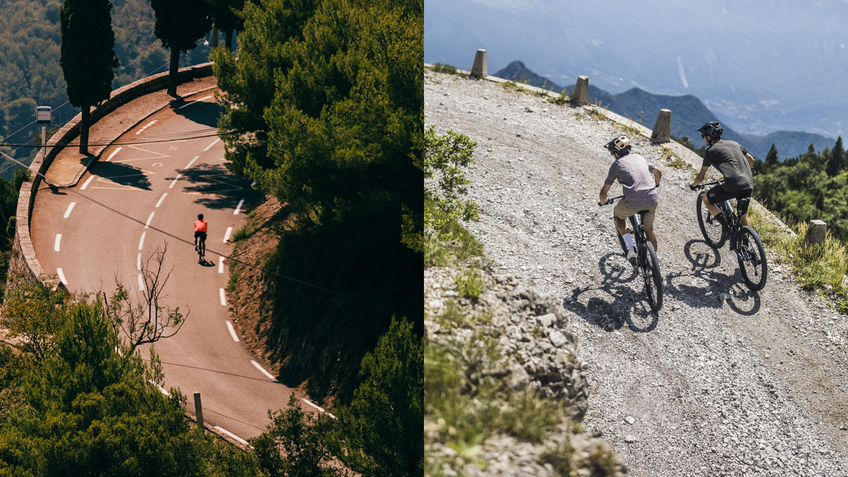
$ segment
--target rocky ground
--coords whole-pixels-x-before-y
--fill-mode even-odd
[[[729,475],[848,475],[848,408],[846,404],[846,320],[822,300],[800,289],[772,254],[767,286],[761,292],[751,292],[743,286],[735,257],[726,246],[716,253],[701,238],[694,211],[696,194],[688,189],[694,170],[668,166],[669,157],[644,137],[632,137],[636,151],[664,170],[656,226],[665,293],[665,303],[659,314],[649,311],[641,280],[622,255],[615,238],[611,207],[599,207],[596,200],[612,158],[601,146],[620,132],[633,133],[610,120],[593,118],[586,109],[553,105],[540,96],[515,91],[497,83],[429,72],[425,76],[425,122],[441,134],[450,128],[477,141],[476,164],[469,169],[469,198],[480,205],[480,220],[469,225],[498,272],[543,295],[552,297],[563,307],[563,318],[552,325],[564,336],[574,335],[589,390],[584,427],[608,441],[632,476]],[[616,184],[610,195],[621,193]]]

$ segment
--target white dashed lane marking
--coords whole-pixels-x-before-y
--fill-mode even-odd
[[[247,446],[248,442],[245,440],[228,431],[224,429],[219,426],[216,426],[213,428],[239,442],[242,446]]]
[[[197,156],[193,159],[183,168],[184,170],[190,168],[200,156]]]
[[[151,222],[155,213],[155,210],[153,213],[152,211],[145,225],[145,229],[149,228]]]
[[[205,152],[212,148],[212,147],[220,141],[220,138],[216,138],[215,141],[214,141],[203,150]]]
[[[173,188],[176,184],[179,179],[180,179],[181,175],[182,174],[178,174],[174,180],[173,180],[169,186],[169,189]]]
[[[76,202],[71,202],[68,207],[63,217],[64,218],[68,218],[70,215],[75,206]]]
[[[57,268],[57,273],[60,280],[63,284],[67,286],[69,284],[68,283],[61,268]]]
[[[55,238],[54,249],[55,252],[59,252],[60,250],[60,244],[62,236],[62,234],[57,234]]]
[[[222,288],[220,288],[219,291],[220,299],[222,307],[223,306],[227,306],[225,294],[225,290]]]
[[[274,381],[275,382],[277,382],[277,379],[270,373],[263,368],[260,364],[255,361],[251,360],[251,362],[256,368],[270,379]]]
[[[112,152],[106,160],[106,162],[110,162],[114,156],[120,152],[122,148],[123,147],[119,147],[114,151]]]
[[[223,241],[225,243],[227,243],[230,237],[232,231],[232,227],[228,227],[225,233],[225,235]]]
[[[144,239],[145,239],[146,232],[143,232],[140,239],[139,243],[138,250],[142,250],[143,248]]]
[[[92,175],[85,181],[86,182],[82,185],[81,190],[85,190],[86,188],[94,178],[94,176]]]
[[[178,109],[182,109],[197,103],[200,102],[204,101],[204,100],[212,98],[213,96],[210,95],[194,101],[192,101],[184,105],[179,107]]]
[[[167,193],[163,193],[163,194],[157,203],[155,207],[158,208],[159,208],[162,203],[166,197],[167,195]]]
[[[224,259],[223,257],[219,257],[219,261],[218,272],[219,274],[223,274],[224,272]]]
[[[232,337],[235,342],[239,342],[240,341],[236,334],[233,326],[231,322],[230,321],[226,321],[226,325]]]
[[[234,212],[234,215],[238,215],[244,202],[244,199],[241,199],[238,204]]]

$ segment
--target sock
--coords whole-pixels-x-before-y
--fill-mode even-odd
[[[629,248],[633,248],[635,246],[632,238],[631,233],[627,233],[622,237]]]

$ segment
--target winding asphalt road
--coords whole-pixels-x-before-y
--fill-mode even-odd
[[[168,246],[163,270],[172,270],[166,289],[164,303],[190,315],[177,335],[154,344],[163,364],[166,388],[177,387],[188,397],[188,411],[194,415],[193,393],[201,392],[204,424],[241,442],[259,435],[270,422],[268,411],[285,408],[292,390],[275,381],[274,375],[261,367],[240,341],[228,316],[225,290],[228,280],[228,256],[232,250],[230,236],[247,222],[242,208],[257,197],[248,182],[229,173],[224,166],[224,144],[214,134],[219,109],[209,92],[188,99],[181,109],[164,108],[115,141],[72,189],[41,188],[37,196],[30,226],[36,253],[45,271],[56,274],[72,292],[90,293],[103,290],[110,294],[117,278],[132,294],[141,288],[140,267],[156,249]],[[206,263],[200,264],[193,247],[193,220],[202,212],[209,224]]]

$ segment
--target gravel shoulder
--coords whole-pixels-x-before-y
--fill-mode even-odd
[[[611,207],[599,207],[596,199],[612,159],[601,146],[624,129],[612,121],[593,119],[584,108],[557,106],[536,95],[514,91],[497,84],[427,71],[425,75],[425,122],[439,133],[452,129],[477,141],[476,164],[469,169],[469,198],[480,205],[480,220],[467,226],[483,244],[495,267],[541,294],[554,296],[565,310],[564,330],[577,337],[577,353],[589,382],[588,410],[583,425],[592,433],[608,441],[631,476],[728,475],[848,475],[848,395],[846,391],[846,320],[820,299],[800,289],[790,274],[770,258],[768,284],[761,292],[750,292],[742,283],[736,260],[726,246],[716,253],[702,240],[694,212],[696,195],[687,188],[695,171],[669,167],[664,152],[645,137],[632,137],[635,151],[664,170],[656,222],[665,293],[663,310],[652,314],[645,299],[642,282],[620,252],[615,236]],[[620,194],[617,183],[609,194]]]

